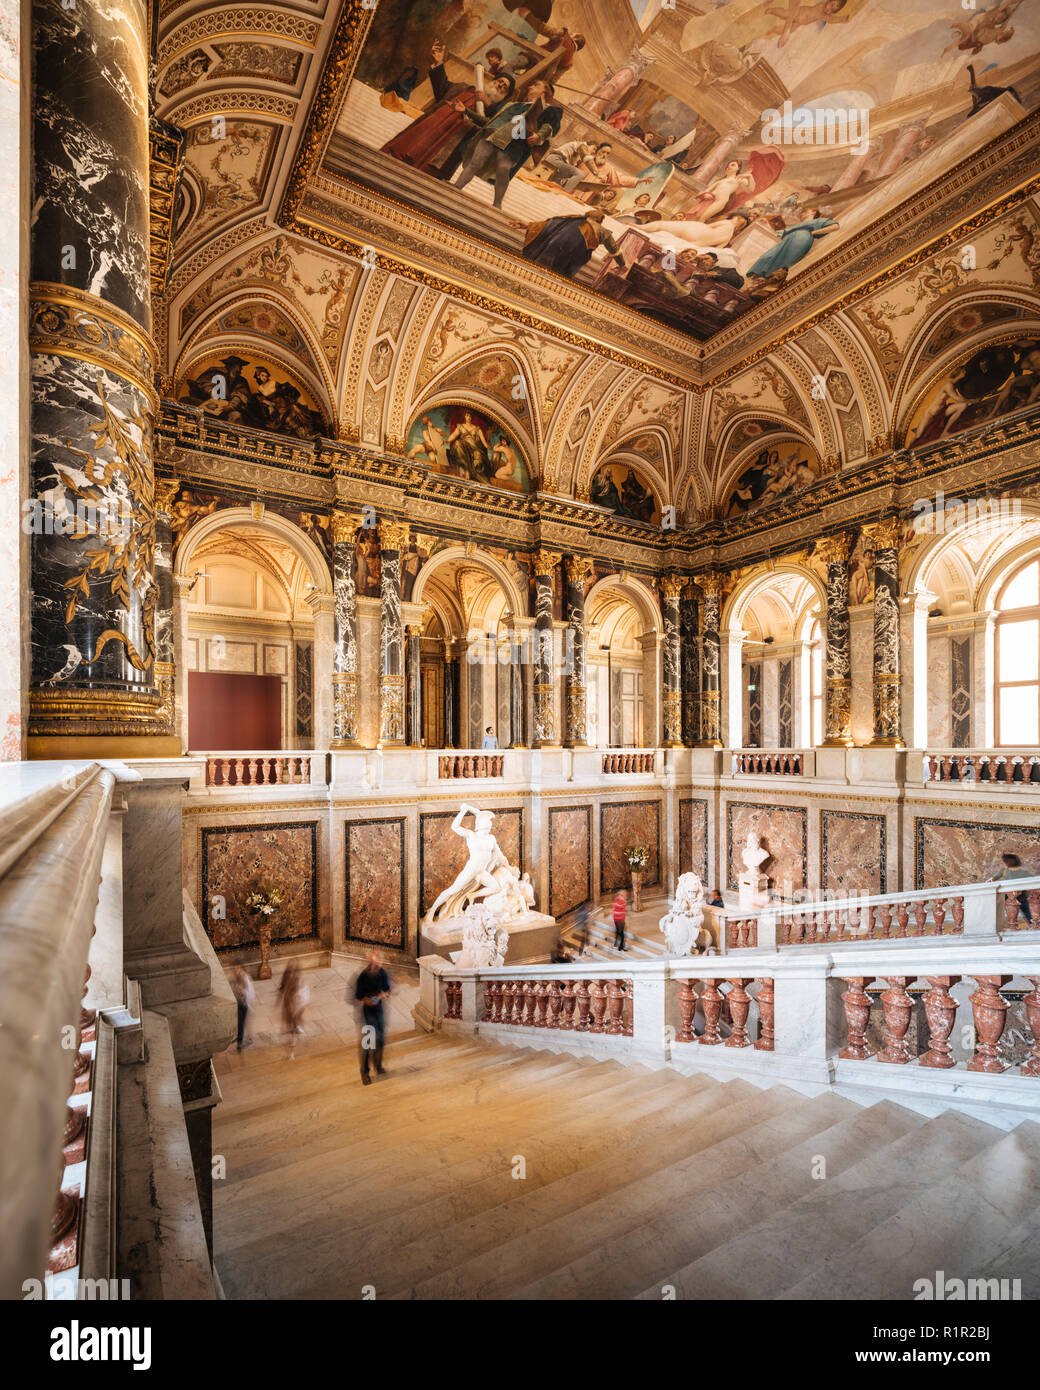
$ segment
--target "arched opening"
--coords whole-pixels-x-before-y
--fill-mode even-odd
[[[792,568],[767,572],[755,577],[731,599],[723,633],[723,672],[728,679],[724,697],[730,746],[771,748],[812,747],[823,739],[824,639],[822,626],[823,594],[815,575]]]
[[[996,746],[1035,745],[1040,741],[1040,559],[1034,558],[1018,566],[1002,585],[996,600],[994,709]]]
[[[525,633],[529,628],[519,572],[513,576],[496,558],[456,547],[435,557],[419,574],[410,607],[417,620],[412,626],[418,629],[421,737],[426,747],[480,748],[489,726],[499,747],[527,743],[530,722]]]
[[[593,745],[615,747],[653,747],[658,743],[657,714],[659,695],[659,667],[660,625],[650,603],[634,592],[631,584],[607,578],[592,588],[586,600],[587,702],[589,740]]]
[[[330,662],[331,617],[319,600],[331,594],[327,565],[317,545],[289,521],[268,513],[237,508],[207,516],[183,539],[176,556],[175,575],[180,579],[174,620],[184,739],[190,750],[202,752],[326,747],[329,736],[322,715],[326,668]]]

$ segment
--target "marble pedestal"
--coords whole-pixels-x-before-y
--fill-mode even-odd
[[[538,961],[546,959],[555,947],[558,935],[558,927],[555,918],[547,914],[532,912],[520,917],[515,917],[502,922],[501,927],[509,936],[509,947],[505,960],[506,965],[515,965],[527,961]],[[419,955],[438,955],[448,960],[462,949],[462,926],[460,918],[421,927]]]
[[[756,873],[746,872],[738,876],[739,909],[743,911],[757,910],[768,905],[769,900],[768,885],[768,878],[764,875]]]

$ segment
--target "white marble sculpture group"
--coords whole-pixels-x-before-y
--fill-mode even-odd
[[[463,804],[452,823],[452,830],[467,842],[468,859],[452,883],[440,893],[424,918],[424,928],[458,923],[464,948],[455,963],[466,968],[487,968],[502,965],[508,949],[508,932],[503,929],[506,923],[514,924],[534,916],[534,890],[528,874],[509,864],[492,831],[493,813]],[[468,815],[473,817],[473,829],[462,824]]]

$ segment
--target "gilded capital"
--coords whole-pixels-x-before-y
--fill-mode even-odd
[[[552,576],[555,572],[555,568],[561,557],[560,553],[540,548],[534,555],[534,571],[536,576]]]
[[[158,514],[170,514],[173,504],[181,485],[178,479],[169,480],[157,479],[155,483],[155,509]]]
[[[904,524],[898,516],[890,516],[864,527],[864,538],[869,547],[873,550],[884,550],[889,549],[898,550],[904,529]]]
[[[815,553],[817,557],[827,565],[847,563],[851,549],[851,539],[848,533],[838,533],[834,535],[822,538],[816,542]]]
[[[405,549],[408,539],[409,527],[408,523],[397,520],[386,520],[379,523],[378,530],[380,546],[381,550],[396,551],[401,551]]]
[[[687,582],[686,576],[677,575],[666,575],[660,580],[661,593],[664,598],[678,600],[682,594]]]
[[[331,525],[332,535],[334,543],[349,543],[354,541],[356,534],[362,523],[362,517],[355,513],[336,510],[332,513]]]
[[[584,556],[567,556],[565,563],[568,582],[575,587],[581,587],[591,578],[593,571],[593,563],[590,557]]]
[[[706,597],[721,598],[724,587],[723,575],[713,571],[696,576],[695,581],[699,586]]]

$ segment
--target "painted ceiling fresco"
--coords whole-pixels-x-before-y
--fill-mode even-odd
[[[527,492],[532,489],[532,480],[520,447],[502,427],[481,412],[463,404],[444,404],[426,409],[412,424],[407,437],[407,456],[410,460],[426,464],[434,471],[509,490]]]
[[[1040,0],[1005,0],[986,9],[964,9],[936,0],[722,0],[696,15],[686,3],[666,8],[653,0],[380,0],[340,117],[338,132],[355,151],[348,173],[516,253],[519,282],[525,257],[703,341],[1024,117],[1040,101]]]

